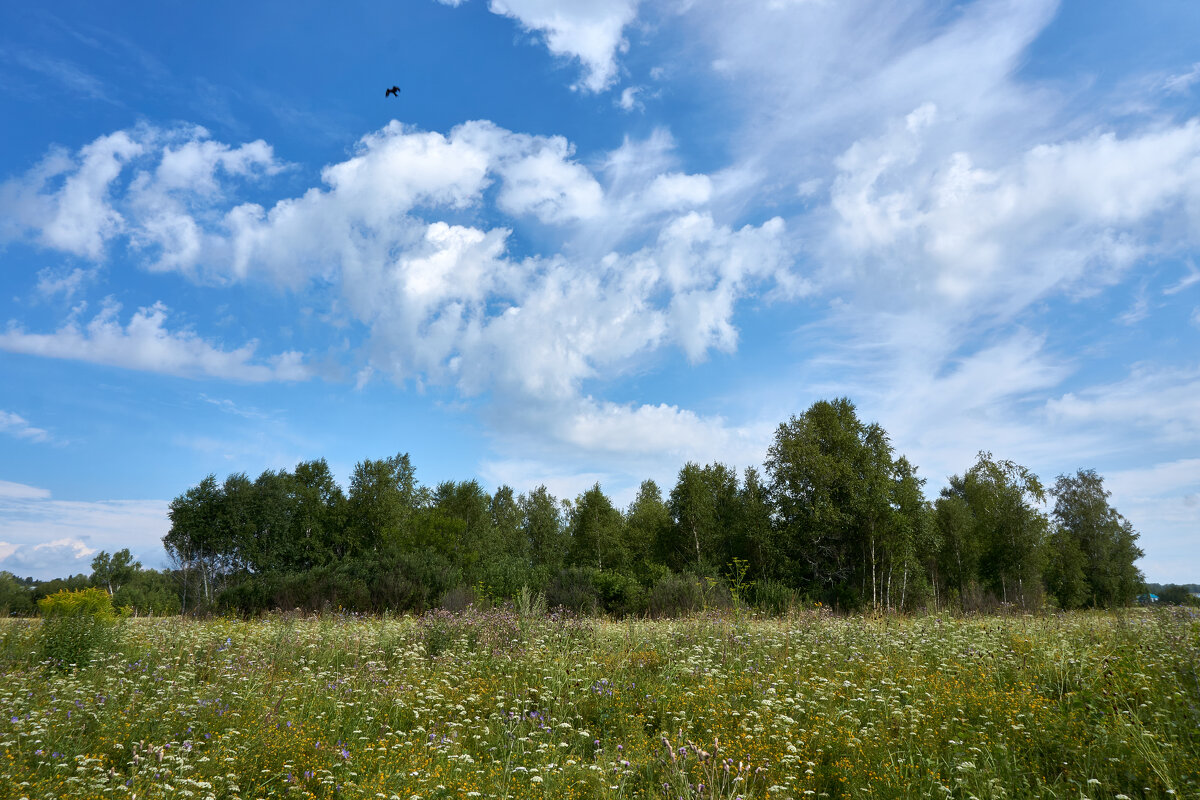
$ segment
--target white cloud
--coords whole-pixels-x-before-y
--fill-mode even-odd
[[[47,499],[52,495],[49,491],[44,489],[23,484],[0,480],[0,499],[17,500]]]
[[[35,229],[42,245],[97,260],[102,257],[106,240],[122,230],[125,219],[109,202],[110,187],[128,161],[142,152],[142,146],[123,130],[100,138],[81,149],[76,159],[56,149],[21,179],[6,181],[0,188],[0,216],[9,219],[0,229],[0,235],[14,239],[27,229]]]
[[[738,468],[761,464],[777,421],[735,425],[720,416],[703,416],[675,405],[623,404],[586,397],[525,411],[529,423],[552,428],[537,435],[532,427],[517,435],[511,428],[503,438],[505,449],[524,454],[520,457],[487,460],[481,467],[484,477],[492,483],[530,488],[545,484],[557,497],[572,499],[598,481],[618,506],[632,502],[641,481],[650,477],[668,492],[681,466],[688,461],[703,463],[719,462]]]
[[[1200,270],[1195,267],[1194,263],[1188,263],[1188,273],[1184,276],[1176,283],[1162,291],[1164,295],[1173,295],[1185,290],[1197,283],[1200,283]]]
[[[47,268],[38,271],[36,290],[42,298],[49,299],[61,294],[64,300],[69,302],[79,293],[85,285],[95,278],[95,271],[76,267],[69,270],[57,271]]]
[[[1112,432],[1114,428],[1143,431],[1138,438],[1144,438],[1146,431],[1161,442],[1200,442],[1200,368],[1192,366],[1168,367],[1140,363],[1133,367],[1128,377],[1119,382],[1094,386],[1047,400],[1046,410],[1052,420],[1059,423],[1071,423],[1105,428]]]
[[[677,347],[693,362],[737,348],[738,332],[733,320],[739,300],[770,287],[794,296],[800,284],[791,272],[785,225],[780,217],[736,229],[711,212],[726,180],[677,170],[672,137],[660,129],[644,141],[629,141],[600,160],[596,173],[577,160],[567,139],[514,133],[482,120],[458,125],[447,134],[415,130],[396,122],[362,138],[352,157],[321,170],[323,185],[265,207],[245,203],[221,212],[226,177],[268,175],[281,169],[269,146],[257,141],[237,148],[209,140],[201,128],[141,133],[150,168],[139,170],[115,201],[123,209],[123,231],[136,250],[153,245],[149,269],[170,268],[223,281],[267,281],[300,290],[314,281],[341,293],[332,301],[370,329],[360,376],[378,370],[395,380],[452,385],[469,396],[486,393],[503,405],[581,397],[583,381],[619,375],[665,347]],[[84,327],[72,318],[53,334],[30,334],[14,323],[0,338],[3,349],[182,375],[208,375],[250,381],[303,379],[309,371],[295,352],[256,364],[253,343],[227,351],[190,331],[169,331],[163,305],[142,309],[124,326],[110,304]],[[546,227],[549,253],[514,260],[508,253],[511,228],[460,224],[490,205],[517,224],[534,220]]]
[[[1183,94],[1189,92],[1192,86],[1200,80],[1200,62],[1197,62],[1186,72],[1170,76],[1164,82],[1164,87],[1170,92]]]
[[[149,500],[74,501],[53,500],[47,490],[0,481],[0,568],[21,576],[29,575],[42,579],[91,572],[90,559],[100,550],[113,551],[128,547],[147,567],[158,567],[165,561],[160,539],[169,531],[168,502]]]
[[[643,109],[644,105],[637,97],[644,91],[639,87],[626,87],[615,102],[618,107],[627,112],[630,112],[636,109]]]
[[[0,410],[0,431],[21,439],[27,439],[34,442],[47,442],[50,437],[46,430],[32,426],[26,419],[14,413]]]
[[[901,284],[924,300],[1013,312],[1052,292],[1087,291],[1113,282],[1125,269],[1151,251],[1168,252],[1188,244],[1184,241],[1163,242],[1155,231],[1166,219],[1184,225],[1200,211],[1200,127],[1195,119],[1182,125],[1146,130],[1120,139],[1110,132],[1029,149],[1019,160],[996,169],[980,168],[962,151],[934,165],[921,158],[924,130],[937,122],[931,106],[923,106],[881,139],[858,142],[841,157],[832,200],[837,222],[836,250],[854,258],[854,278],[876,275],[886,279],[872,284],[893,293]]]
[[[207,403],[212,405],[224,412],[233,415],[246,419],[255,420],[267,420],[271,418],[270,414],[261,411],[256,408],[240,406],[227,398],[213,398],[201,393],[199,398]]]
[[[991,450],[999,456],[1034,466],[1055,462],[1064,452],[1085,453],[1096,446],[1092,437],[1063,429],[1048,437],[1042,420],[1027,410],[1071,374],[1071,366],[1047,351],[1045,337],[1020,329],[975,337],[968,323],[954,323],[922,312],[890,313],[845,306],[802,341],[824,353],[807,364],[809,391],[815,398],[847,395],[858,404],[862,418],[879,421],[892,436],[897,451],[908,456],[930,480],[930,490],[936,491],[948,475],[960,473],[972,463],[978,450]]]
[[[578,59],[583,65],[585,75],[573,88],[596,92],[609,88],[616,80],[618,71],[617,54],[625,51],[628,46],[622,32],[636,17],[638,0],[488,0],[491,12],[516,19],[525,30],[542,34],[549,52],[557,56]]]
[[[720,417],[703,417],[690,410],[667,404],[651,405],[622,404],[588,398],[573,412],[553,423],[560,429],[559,437],[565,445],[591,453],[611,453],[619,456],[663,460],[677,466],[688,460],[705,461],[717,460],[744,465],[761,462],[766,452],[773,425],[737,426]]]
[[[276,160],[271,147],[260,140],[235,147],[210,140],[208,132],[197,125],[166,129],[145,125],[97,138],[73,155],[58,147],[24,175],[0,184],[0,239],[19,239],[31,235],[38,244],[97,262],[106,259],[108,243],[125,234],[133,247],[161,250],[161,259],[146,265],[159,269],[193,270],[204,253],[205,241],[201,223],[212,205],[225,197],[221,186],[231,179],[256,179],[278,173],[285,166]],[[39,276],[39,291],[45,295],[61,292],[71,296],[93,272],[77,268],[59,275],[44,270]],[[135,171],[131,181],[122,177],[131,169]]]
[[[301,354],[291,351],[269,358],[265,364],[252,362],[256,345],[253,341],[235,350],[223,350],[187,330],[169,331],[165,325],[169,310],[160,303],[139,309],[123,327],[118,318],[120,305],[107,301],[100,312],[83,328],[72,318],[52,334],[28,333],[13,323],[0,336],[0,349],[45,357],[79,360],[131,369],[189,377],[205,376],[252,382],[306,380],[310,374]]]
[[[1149,464],[1145,467],[1111,471],[1104,475],[1106,489],[1113,493],[1109,502],[1141,532],[1139,544],[1147,554],[1140,564],[1149,581],[1186,583],[1195,582],[1195,554],[1200,543],[1196,524],[1200,516],[1200,459],[1185,458]]]

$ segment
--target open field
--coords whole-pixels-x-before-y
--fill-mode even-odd
[[[391,619],[275,617],[260,621],[125,620],[112,643],[83,668],[62,672],[37,663],[39,621],[6,620],[0,630],[0,794],[15,798],[166,798],[353,797],[433,800],[442,797],[978,797],[1200,797],[1200,620],[1193,612],[1157,610],[1036,617],[849,619],[811,612],[773,621],[720,618],[618,622],[522,618],[509,612]]]

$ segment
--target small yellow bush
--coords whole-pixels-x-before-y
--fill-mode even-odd
[[[62,590],[39,600],[38,605],[41,615],[45,618],[86,616],[105,621],[114,621],[117,616],[110,597],[106,591],[100,588],[94,587],[81,590]]]
[[[39,633],[39,658],[55,668],[68,669],[73,665],[84,666],[95,651],[112,644],[118,617],[108,593],[98,587],[75,591],[63,590],[41,599],[38,604],[43,620]]]

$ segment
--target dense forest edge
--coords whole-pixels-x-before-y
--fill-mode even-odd
[[[741,473],[724,464],[685,463],[667,494],[653,480],[644,481],[628,509],[617,509],[598,483],[572,500],[556,498],[543,485],[520,494],[507,485],[489,493],[475,480],[421,486],[408,454],[357,463],[346,493],[322,459],[259,475],[208,476],[170,503],[171,527],[163,542],[172,566],[163,570],[143,569],[126,550],[96,555],[92,574],[39,582],[0,572],[0,608],[14,614],[32,613],[39,598],[64,589],[103,587],[117,605],[138,614],[253,613],[275,609],[400,612],[501,604],[521,597],[578,613],[668,616],[704,609],[753,607],[767,614],[818,603],[838,610],[895,612],[1071,609],[1130,605],[1137,601],[1196,605],[1198,586],[1148,586],[1134,562],[1143,555],[1134,526],[1111,506],[1100,474],[1083,468],[1047,487],[1028,468],[983,452],[932,501],[924,496],[925,480],[907,458],[895,452],[883,427],[861,421],[851,400],[820,401],[778,427],[761,472],[752,466]]]

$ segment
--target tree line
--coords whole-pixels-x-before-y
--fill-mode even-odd
[[[112,553],[101,551],[92,558],[90,574],[78,574],[46,580],[37,580],[32,577],[18,577],[7,571],[0,571],[0,613],[7,615],[31,615],[36,612],[39,600],[61,591],[76,591],[93,587],[104,589],[112,599],[114,606],[134,615],[163,615],[178,614],[182,608],[180,600],[181,576],[169,570],[145,569],[126,548]]]
[[[895,450],[881,425],[863,422],[848,398],[818,402],[778,427],[762,469],[686,463],[669,490],[644,480],[630,506],[619,510],[598,484],[574,498],[556,498],[543,485],[519,494],[507,485],[489,493],[475,479],[421,485],[408,454],[357,463],[345,492],[323,459],[299,463],[293,470],[266,471],[253,480],[241,472],[220,481],[212,474],[172,501],[166,547],[183,610],[226,608],[248,613],[278,607],[412,610],[511,599],[524,589],[545,595],[548,606],[619,614],[674,613],[704,606],[748,603],[777,612],[798,601],[819,602],[845,610],[982,609],[1003,603],[1021,607],[1100,607],[1132,603],[1143,587],[1136,530],[1109,503],[1109,495],[1096,471],[1082,469],[1046,487],[1029,469],[984,452],[931,501],[915,466]]]

